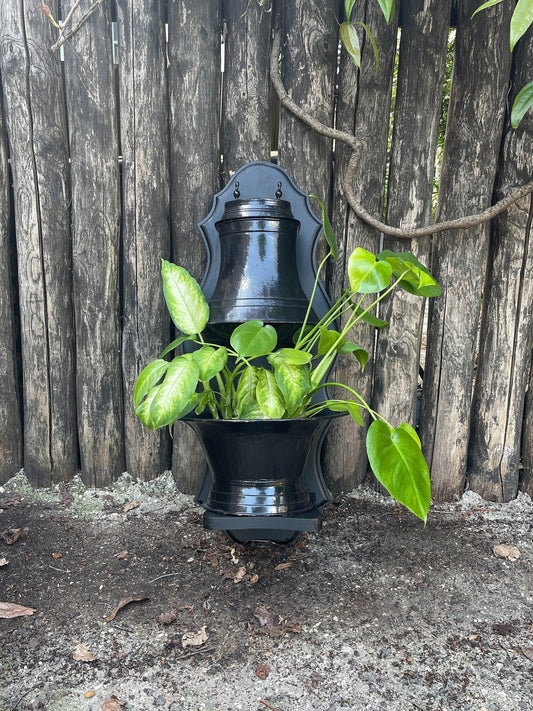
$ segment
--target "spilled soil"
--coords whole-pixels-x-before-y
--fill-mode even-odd
[[[433,506],[426,529],[405,510],[368,489],[360,488],[326,508],[321,532],[302,536],[295,545],[243,547],[232,543],[222,533],[203,530],[201,509],[176,490],[170,473],[145,485],[125,475],[108,491],[87,490],[78,479],[56,489],[32,490],[21,472],[0,489],[0,603],[0,705],[1,711],[126,711],[160,709],[164,711],[247,711],[436,710],[514,711],[530,709],[533,690],[533,504],[527,495],[507,504],[488,503],[468,491],[459,503]],[[21,612],[14,604],[34,612],[7,618]]]

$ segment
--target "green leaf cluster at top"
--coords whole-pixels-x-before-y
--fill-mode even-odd
[[[316,197],[322,208],[324,231],[330,250],[319,267],[305,320],[294,334],[292,347],[277,348],[278,335],[274,327],[259,320],[252,320],[235,326],[226,344],[209,342],[204,335],[209,318],[209,307],[198,284],[184,268],[162,260],[162,274],[164,295],[172,320],[182,334],[140,373],[134,391],[135,414],[148,429],[157,429],[193,413],[217,419],[276,419],[312,417],[325,410],[348,413],[359,425],[364,426],[363,411],[373,420],[367,435],[367,452],[375,475],[394,497],[425,521],[430,501],[429,473],[415,430],[405,422],[395,429],[375,412],[354,388],[345,384],[325,382],[338,356],[353,356],[363,372],[368,359],[366,350],[348,338],[350,331],[361,320],[382,329],[388,324],[372,313],[380,301],[397,288],[422,297],[439,296],[440,288],[427,269],[411,253],[394,253],[387,250],[377,255],[357,247],[349,257],[347,272],[349,286],[318,323],[310,323],[314,295],[318,286],[319,275],[329,257],[336,254],[337,247],[331,225],[321,202]],[[344,389],[347,398],[329,399],[325,387],[334,384]],[[185,343],[191,344],[187,351],[168,360],[164,357]],[[340,321],[344,324],[338,331],[335,326]]]
[[[356,26],[362,27],[372,46],[375,58],[376,68],[376,74],[379,68],[379,53],[376,41],[369,27],[364,22],[359,21],[354,25],[350,19],[356,0],[344,0],[345,21],[340,25],[339,31],[340,39],[348,54],[356,66],[361,70],[361,44]],[[520,39],[527,31],[533,23],[533,0],[518,0],[512,14],[510,24],[510,51],[512,52]],[[511,127],[516,129],[523,117],[533,105],[533,81],[521,88],[514,100],[511,112]],[[387,24],[391,22],[395,12],[395,0],[377,0]],[[480,12],[500,3],[504,0],[487,0],[478,7],[472,15],[472,18]]]

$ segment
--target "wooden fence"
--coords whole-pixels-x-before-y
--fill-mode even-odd
[[[310,129],[280,106],[268,80],[273,18],[254,2],[207,0],[104,0],[60,51],[50,51],[59,34],[32,0],[0,1],[0,482],[22,468],[38,486],[67,479],[80,469],[87,485],[105,486],[124,471],[147,480],[171,466],[182,490],[193,492],[204,464],[195,436],[180,422],[171,441],[166,432],[146,433],[133,415],[132,392],[138,371],[161,351],[172,335],[160,287],[160,258],[171,258],[201,278],[206,254],[197,224],[208,212],[214,195],[238,167],[250,161],[276,158],[303,190],[328,200],[341,251],[326,280],[332,295],[342,288],[345,258],[355,246],[412,250],[431,266],[444,291],[431,305],[425,322],[423,303],[402,293],[387,301],[383,312],[391,327],[378,335],[363,327],[356,337],[373,355],[361,384],[363,394],[391,421],[415,421],[424,323],[428,322],[419,430],[432,475],[434,498],[450,501],[468,486],[490,500],[510,500],[520,487],[533,494],[533,391],[529,384],[533,332],[533,276],[530,196],[523,198],[490,223],[415,240],[386,238],[353,215],[340,188],[348,157],[347,148]],[[338,63],[338,23],[344,3],[320,0],[280,0],[281,76],[292,98],[313,117],[356,135],[365,145],[354,187],[361,205],[393,226],[414,227],[429,223],[452,0],[400,0],[392,23],[387,27],[376,0],[357,2],[352,19],[370,27],[380,47],[377,72],[371,43],[363,39],[361,72],[342,50]],[[533,118],[530,110],[516,131],[509,127],[508,108],[518,89],[533,77],[533,33],[524,36],[511,56],[507,45],[512,2],[502,3],[470,18],[481,0],[458,2],[453,75],[436,220],[476,213],[533,178]],[[368,473],[362,430],[344,418],[329,434],[324,453],[325,476],[333,491],[349,490]],[[359,377],[353,362],[340,365],[338,379]],[[113,57],[112,21],[118,32],[118,59]],[[58,19],[58,0],[48,0],[51,13]],[[394,122],[390,141],[391,100],[394,95]]]

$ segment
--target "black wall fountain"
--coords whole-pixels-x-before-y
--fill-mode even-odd
[[[285,170],[268,162],[253,162],[241,168],[223,190],[216,194],[209,214],[199,225],[206,244],[208,257],[207,267],[201,286],[210,307],[209,340],[225,337],[239,324],[252,319],[259,319],[276,327],[280,345],[290,345],[293,334],[304,320],[316,277],[315,251],[322,224],[311,209],[307,195],[299,190]],[[207,469],[195,499],[205,508],[204,526],[209,529],[223,530],[234,540],[241,543],[259,540],[287,543],[296,539],[301,531],[314,531],[320,526],[320,507],[331,499],[323,478],[320,463],[320,451],[331,417],[327,415],[304,419],[282,420],[230,420],[220,421],[191,417],[186,420],[200,437],[207,458]],[[314,298],[310,323],[315,322],[329,310],[330,302],[320,283]]]

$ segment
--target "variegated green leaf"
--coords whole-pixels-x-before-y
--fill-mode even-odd
[[[256,391],[259,371],[257,367],[249,366],[244,370],[239,379],[234,398],[234,410],[238,418],[242,417],[244,412],[248,410],[253,406],[259,407],[257,403]]]
[[[192,335],[201,333],[206,326],[209,316],[209,308],[204,296],[197,282],[184,268],[166,261],[162,260],[163,291],[169,312],[174,323],[183,333]]]
[[[169,365],[168,361],[161,359],[157,359],[148,364],[141,372],[136,382],[134,392],[134,407],[136,408],[151,389],[154,386],[158,383],[165,374]]]
[[[271,365],[275,366],[278,362],[282,362],[288,365],[303,365],[310,362],[312,359],[312,354],[302,350],[290,348],[286,347],[278,350],[268,356],[268,361]]]
[[[150,409],[150,417],[155,429],[170,424],[180,417],[190,404],[197,386],[200,372],[197,364],[189,355],[176,357],[169,365],[165,378],[159,388],[156,396],[152,402]]]
[[[268,417],[274,419],[282,418],[285,412],[285,403],[284,398],[277,384],[273,373],[262,368],[260,368],[256,391],[257,401],[262,412]]]
[[[307,365],[289,365],[280,361],[275,368],[275,379],[284,398],[286,410],[289,417],[294,417],[300,414],[307,403],[309,392],[311,388],[309,369]]]
[[[198,365],[200,373],[199,379],[203,381],[208,381],[222,371],[227,362],[228,356],[226,347],[215,348],[208,346],[203,347],[191,353],[192,357]]]
[[[149,392],[144,400],[141,401],[135,408],[135,414],[143,425],[148,429],[156,429],[150,415],[150,408],[152,403],[158,392],[159,386],[154,386]]]

